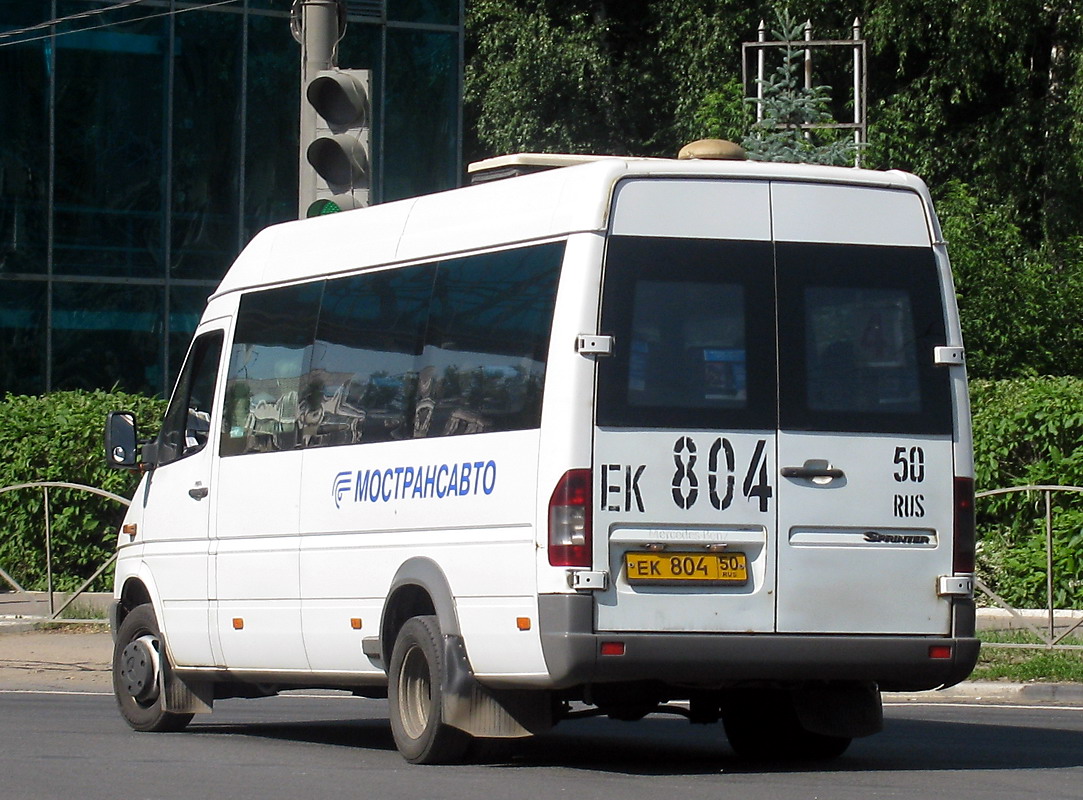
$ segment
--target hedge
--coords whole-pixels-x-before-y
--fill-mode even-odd
[[[142,424],[141,434],[154,435],[164,411],[164,400],[114,391],[68,391],[37,397],[8,395],[0,401],[0,488],[38,481],[60,481],[97,487],[130,498],[139,479],[134,473],[106,468],[104,459],[103,432],[106,413],[111,410],[130,410]],[[118,528],[125,508],[115,501],[80,491],[50,488],[54,585],[58,589],[73,589],[91,575],[115,551]],[[46,588],[44,497],[41,489],[21,489],[0,494],[0,566],[28,590]],[[106,575],[95,588],[107,588],[110,580]]]
[[[971,381],[975,445],[976,489],[982,490],[1032,484],[1083,485],[1083,378],[1040,377],[993,381]],[[0,402],[0,486],[48,480],[88,484],[130,497],[138,480],[135,474],[105,468],[101,435],[107,410],[133,410],[141,424],[141,435],[152,436],[164,410],[164,401],[139,395],[99,391],[95,392],[60,392],[41,397],[10,396]],[[984,498],[978,501],[978,573],[999,595],[1020,608],[1045,606],[1045,566],[1044,507],[1040,493]],[[54,581],[57,588],[74,588],[112,554],[124,508],[113,501],[80,492],[56,489],[50,492],[53,527]],[[0,495],[0,566],[28,588],[45,587],[43,506],[41,490],[21,490]],[[1083,608],[1083,494],[1054,494],[1055,602],[1059,608]]]
[[[976,487],[978,491],[1015,486],[1044,484],[1083,486],[1083,379],[1071,377],[1042,377],[994,381],[971,381],[975,446]],[[978,572],[991,588],[1016,607],[1045,607],[1046,599],[1045,505],[1041,492],[984,497],[976,502],[979,537]],[[1053,497],[1054,563],[1054,603],[1059,608],[1083,608],[1083,493],[1055,493]]]

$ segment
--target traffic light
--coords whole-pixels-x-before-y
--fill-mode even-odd
[[[371,173],[370,70],[335,70],[320,71],[306,88],[306,99],[317,115],[314,140],[307,146],[306,157],[315,172],[315,200],[307,207],[306,216],[311,217],[368,205]]]

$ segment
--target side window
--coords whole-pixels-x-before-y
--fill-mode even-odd
[[[424,350],[419,362],[417,395],[413,434],[420,437],[528,429],[540,425],[542,393],[557,284],[564,251],[563,242],[504,251],[443,262],[438,267]]]
[[[158,464],[164,465],[198,452],[205,447],[209,439],[211,414],[217,377],[224,337],[222,331],[213,331],[198,337],[193,344],[180,374],[176,388],[167,410],[158,440],[159,447]]]
[[[250,453],[290,450],[300,446],[304,414],[302,376],[306,375],[324,283],[320,282],[250,293],[241,298],[226,380],[221,449],[222,456]]]
[[[325,289],[310,367],[305,379],[300,403],[303,409],[301,435],[305,446],[320,446],[412,438],[414,401],[418,380],[416,361],[421,352],[435,267],[425,266],[369,273],[329,281]]]

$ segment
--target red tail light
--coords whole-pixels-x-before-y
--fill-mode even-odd
[[[591,490],[592,478],[590,469],[579,469],[566,472],[559,481],[551,496],[548,511],[548,553],[549,563],[554,566],[590,567],[592,563],[591,547],[592,541],[592,494]]]
[[[958,477],[954,478],[954,526],[953,573],[973,573],[975,569],[975,534],[974,483],[973,478]]]

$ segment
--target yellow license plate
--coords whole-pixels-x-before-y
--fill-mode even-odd
[[[745,553],[739,552],[709,553],[669,552],[626,552],[625,557],[625,571],[629,584],[745,584],[748,580],[748,567]]]

